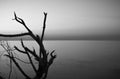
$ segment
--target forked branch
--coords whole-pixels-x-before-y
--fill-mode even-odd
[[[15,19],[12,20],[15,20],[24,26],[28,31],[28,32],[32,32],[26,25],[23,19],[22,19],[15,15],[17,14],[14,12]]]

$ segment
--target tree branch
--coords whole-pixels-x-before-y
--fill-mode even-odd
[[[25,46],[22,39],[21,38],[21,42],[22,46],[24,49],[27,55],[32,66],[35,72],[36,74],[37,72],[37,70],[33,63],[33,62],[28,52],[28,48],[26,47]],[[32,51],[32,53],[33,53],[33,52]]]
[[[23,19],[19,18],[16,14],[14,11],[14,13],[15,19],[13,20],[15,20],[24,26],[28,31],[28,32],[32,32],[26,25]]]
[[[22,38],[21,40],[21,44],[23,48],[29,52],[31,53],[29,54],[32,54],[35,58],[39,59],[39,57],[36,53],[34,48],[33,51],[32,51],[24,45]],[[19,50],[20,51],[24,53],[27,53],[25,51]]]
[[[30,64],[30,62],[26,62],[16,57],[13,57],[16,59],[26,64]]]
[[[37,74],[37,70],[34,64],[33,63],[33,62],[28,52],[27,55],[32,66],[36,74]],[[26,52],[27,52],[27,51],[26,50]]]
[[[8,34],[0,34],[1,37],[18,37],[28,35],[30,35],[28,32],[27,33],[15,34],[10,34],[12,35]]]
[[[54,49],[50,54],[51,58],[49,59],[48,66],[50,66],[53,62],[56,57],[57,56],[52,54],[56,51]]]
[[[48,53],[47,52],[44,46],[44,45],[43,41],[45,32],[46,24],[47,13],[44,12],[44,16],[43,27],[41,36],[37,35],[34,34],[26,25],[23,19],[19,18],[16,14],[14,11],[14,18],[15,16],[14,20],[15,20],[19,23],[23,25],[28,32],[27,33],[15,34],[9,35],[11,34],[0,34],[0,36],[5,37],[18,37],[28,35],[34,39],[32,40],[35,40],[39,46],[39,51],[38,55],[33,47],[33,50],[32,50],[24,45],[22,38],[21,40],[21,44],[23,48],[23,50],[19,49],[18,47],[14,46],[15,49],[21,53],[26,54],[29,60],[32,67],[36,74],[34,79],[38,79],[43,78],[41,79],[46,79],[48,73],[48,69],[53,62],[56,57],[56,55],[54,55],[55,50],[53,50],[50,54]],[[23,62],[25,62],[20,59],[16,57],[14,57],[13,53],[9,54],[8,52],[8,56],[7,54],[6,56],[11,59],[23,75],[28,79],[30,79],[30,77],[26,74],[24,70],[22,70],[22,69],[17,61],[18,60]],[[38,68],[36,68],[34,63],[33,62],[32,58],[30,57],[31,55],[35,57],[35,61],[36,59],[38,63]],[[48,59],[48,55],[50,55],[49,61]],[[9,52],[10,52],[12,51],[6,50]]]
[[[17,60],[13,59],[15,58],[9,55],[4,54],[6,55],[5,56],[11,59],[20,71],[27,79],[30,79],[30,77],[24,72],[20,66],[16,61]]]
[[[36,37],[33,33],[26,25],[23,19],[22,19],[18,17],[17,16],[15,12],[14,13],[15,19],[13,20],[15,20],[24,26],[27,30],[30,36],[38,43],[40,42],[38,42]]]
[[[46,23],[47,13],[44,12],[44,17],[45,15],[43,25],[43,29],[41,39],[41,43],[43,40],[44,34],[46,26]]]
[[[21,51],[18,47],[14,46],[15,49],[21,53],[26,54],[26,52],[22,50]]]

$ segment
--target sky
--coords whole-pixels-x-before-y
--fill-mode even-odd
[[[24,20],[29,28],[36,34],[41,34],[43,21],[44,17],[43,12],[47,12],[48,14],[46,25],[47,25],[46,28],[45,36],[50,39],[93,39],[95,38],[100,39],[104,38],[111,39],[120,39],[120,0],[0,0],[0,33],[4,33],[6,34],[26,32],[26,29],[20,24],[13,20],[12,20],[14,17],[14,11],[16,12],[17,16],[18,16]]]

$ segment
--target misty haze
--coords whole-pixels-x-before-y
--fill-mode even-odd
[[[45,1],[39,0],[0,0],[0,58],[0,78],[11,79],[41,79],[120,79],[120,0],[43,0]],[[20,64],[20,67],[16,64],[15,61]],[[12,64],[11,66],[10,59],[12,59]],[[23,73],[20,68],[21,67],[23,69]],[[6,48],[4,48],[7,47],[7,51]],[[11,53],[12,50],[12,55]]]

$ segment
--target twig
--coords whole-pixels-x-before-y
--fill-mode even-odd
[[[5,56],[11,59],[15,64],[20,71],[26,78],[30,79],[30,78],[22,69],[19,64],[18,64],[14,58],[15,57],[13,57],[9,55],[5,54]]]

